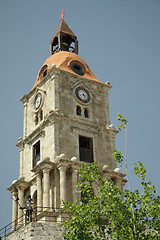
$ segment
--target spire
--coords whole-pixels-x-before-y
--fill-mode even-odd
[[[60,20],[61,22],[54,36],[51,41],[50,48],[50,54],[52,55],[57,52],[62,51],[67,51],[72,52],[78,54],[78,44],[77,37],[72,31],[64,20],[64,12],[62,12]],[[63,13],[63,17],[62,15]]]

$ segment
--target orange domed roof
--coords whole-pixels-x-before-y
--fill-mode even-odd
[[[49,71],[55,63],[56,67],[60,69],[71,73],[77,75],[81,75],[81,77],[84,77],[94,81],[100,82],[95,76],[90,69],[86,62],[79,56],[77,54],[66,51],[60,51],[50,56],[45,62],[40,70],[38,74],[37,79],[33,87],[34,88],[41,80],[47,73],[48,69]]]

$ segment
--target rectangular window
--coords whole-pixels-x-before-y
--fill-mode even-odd
[[[38,141],[33,147],[33,167],[35,167],[36,166],[38,161],[40,161],[40,141]]]
[[[79,136],[79,149],[80,157],[80,161],[83,161],[88,163],[93,162],[93,142],[92,138],[85,137],[81,136]]]

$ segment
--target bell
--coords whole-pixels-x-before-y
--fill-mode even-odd
[[[69,45],[67,43],[63,42],[62,45],[62,51],[69,51]]]

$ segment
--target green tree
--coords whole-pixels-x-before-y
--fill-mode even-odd
[[[140,195],[139,190],[131,191],[128,177],[127,164],[127,146],[125,142],[125,157],[122,153],[115,149],[113,150],[113,154],[117,163],[124,165],[129,186],[129,190],[125,190],[122,194],[112,180],[106,180],[99,168],[95,163],[87,164],[82,164],[81,168],[78,170],[79,176],[79,180],[77,187],[83,198],[72,203],[68,202],[64,202],[64,209],[62,210],[69,214],[69,218],[63,223],[64,229],[63,237],[67,240],[85,240],[122,239],[160,239],[160,197],[156,195],[156,188],[150,184],[152,183],[146,181],[146,169],[141,162],[133,165],[134,173],[138,177],[140,178],[141,182],[142,193]],[[119,113],[117,119],[121,122],[118,128],[121,132],[124,128],[127,136],[127,120],[122,116]]]

